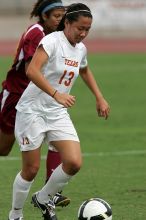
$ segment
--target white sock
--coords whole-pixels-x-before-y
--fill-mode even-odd
[[[62,164],[60,164],[53,172],[51,176],[48,181],[44,186],[39,192],[38,195],[38,199],[40,203],[48,203],[49,199],[49,195],[52,196],[53,196],[58,192],[63,190],[61,189],[63,189],[65,185],[67,185],[72,176],[65,173],[62,168]]]
[[[23,209],[24,204],[28,195],[31,185],[33,181],[29,182],[29,181],[24,180],[20,174],[21,173],[18,173],[14,181],[13,186],[13,195],[12,204],[12,208],[9,214],[9,218],[11,219],[20,218],[18,217],[23,217],[22,211]]]

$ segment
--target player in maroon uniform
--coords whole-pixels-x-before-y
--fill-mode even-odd
[[[2,84],[2,91],[0,95],[0,152],[0,156],[7,156],[11,150],[13,145],[15,141],[14,129],[15,125],[15,119],[16,111],[15,107],[18,101],[29,82],[29,81],[25,73],[28,65],[31,60],[34,53],[40,41],[45,35],[50,33],[56,30],[59,23],[64,13],[64,8],[61,0],[38,0],[35,5],[31,13],[31,17],[38,17],[38,22],[28,28],[26,32],[22,36],[20,40],[14,62],[10,70],[8,71],[6,79]],[[49,150],[46,163],[47,171],[47,179],[49,178],[53,170],[61,163],[59,153],[52,150]],[[62,206],[67,205],[70,201],[69,199],[60,194],[55,194],[54,201],[56,205]]]

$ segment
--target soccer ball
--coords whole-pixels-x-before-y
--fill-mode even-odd
[[[112,220],[112,210],[110,206],[107,202],[102,199],[98,198],[91,198],[91,199],[84,201],[81,205],[78,212],[78,220]]]

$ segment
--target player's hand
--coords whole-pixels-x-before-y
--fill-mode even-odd
[[[109,116],[110,111],[110,107],[106,100],[103,98],[101,98],[97,101],[96,106],[99,118],[100,117],[104,117],[106,120]]]
[[[71,107],[75,104],[76,98],[75,100],[75,96],[64,93],[59,93],[57,90],[57,93],[56,93],[54,98],[58,103],[63,105],[63,106],[67,108]]]

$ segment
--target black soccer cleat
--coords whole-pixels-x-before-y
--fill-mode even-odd
[[[54,202],[55,206],[59,206],[63,207],[69,205],[69,204],[71,200],[68,198],[64,196],[60,193],[56,193],[54,197],[53,198],[53,204]]]
[[[34,206],[35,207],[39,208],[41,211],[44,218],[44,220],[57,220],[57,217],[54,211],[55,207],[55,206],[52,200],[50,198],[49,203],[46,203],[42,204],[38,202],[37,195],[39,193],[35,193],[32,197],[32,201],[31,202]]]

